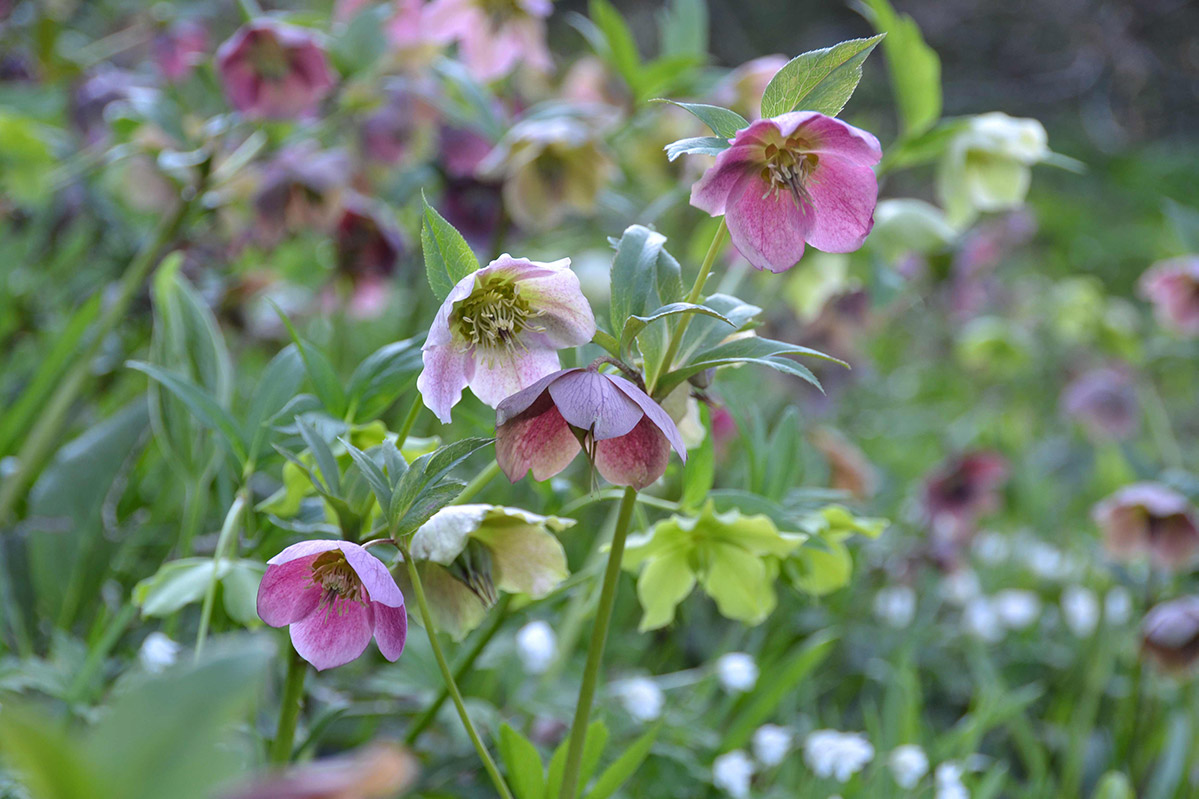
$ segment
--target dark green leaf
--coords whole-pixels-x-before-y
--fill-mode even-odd
[[[749,122],[732,110],[718,106],[694,103],[668,101],[690,112],[702,121],[717,135],[726,139],[732,139],[738,131],[749,126]]]
[[[620,13],[606,0],[590,0],[588,5],[589,17],[603,37],[604,46],[603,51],[599,53],[631,86],[635,87],[641,62],[632,34]]]
[[[715,451],[706,407],[701,407],[701,413],[707,433],[699,447],[691,451],[684,467],[683,480],[683,495],[679,503],[685,508],[698,510],[708,497],[714,484],[715,470]]]
[[[323,479],[326,491],[333,496],[342,496],[339,464],[328,443],[309,421],[303,417],[297,416],[295,420],[301,436],[314,459],[318,472]]]
[[[361,451],[346,439],[342,437],[341,442],[347,449],[351,457],[368,482],[381,509],[385,512],[391,507],[391,486],[387,476],[371,456]]]
[[[766,366],[801,378],[819,387],[819,382],[810,370],[798,363],[783,356],[790,355],[807,355],[847,366],[844,362],[813,349],[752,336],[732,340],[699,354],[684,366],[665,375],[660,381],[655,393],[663,397],[674,387],[691,376],[710,368],[741,363],[753,363]]]
[[[405,391],[422,367],[421,340],[413,338],[386,345],[365,358],[355,370],[349,381],[347,402],[355,420],[372,421],[385,411]]]
[[[289,319],[278,306],[274,308],[288,331],[293,343],[297,347],[307,373],[320,400],[329,414],[339,418],[345,416],[346,404],[345,392],[332,364],[324,353],[310,343],[302,339]]]
[[[872,37],[845,41],[831,47],[804,53],[789,61],[774,77],[767,86],[762,101],[762,117],[768,118],[796,110],[814,111],[831,116],[839,114],[855,90],[861,78],[863,62],[885,34],[879,34]]]
[[[545,789],[544,767],[539,754],[534,744],[506,723],[500,725],[499,742],[499,751],[507,772],[509,784],[517,799],[541,799]]]
[[[613,331],[622,331],[628,317],[644,311],[654,285],[657,261],[666,241],[666,236],[640,225],[632,225],[624,231],[619,241],[611,272],[612,295],[610,305],[610,318]]]
[[[251,441],[248,451],[250,460],[256,458],[267,438],[269,432],[268,425],[280,410],[294,398],[305,375],[302,359],[294,345],[288,345],[269,362],[259,378],[249,403],[249,410],[244,422],[245,435]]]
[[[646,315],[632,315],[628,317],[624,325],[620,341],[620,352],[626,353],[636,337],[648,326],[652,323],[670,316],[686,314],[698,314],[719,320],[729,325],[728,332],[732,333],[735,328],[732,322],[717,311],[706,306],[682,302],[676,302],[659,308]]]
[[[423,216],[421,239],[428,282],[438,300],[444,300],[454,286],[463,278],[479,269],[478,260],[461,234],[430,205],[422,194]]]
[[[661,51],[664,55],[688,55],[702,59],[707,57],[709,40],[709,17],[707,3],[702,0],[670,0],[659,13],[659,23]]]

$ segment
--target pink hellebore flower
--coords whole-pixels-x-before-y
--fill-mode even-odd
[[[716,104],[730,108],[750,119],[760,118],[760,106],[766,87],[776,74],[790,60],[780,53],[756,58],[740,65],[725,76],[713,90],[713,100]]]
[[[513,483],[532,470],[534,480],[545,480],[561,472],[585,446],[599,473],[612,484],[644,489],[664,474],[671,446],[685,462],[687,452],[678,429],[665,410],[636,385],[621,377],[581,367],[554,372],[500,403],[496,412],[496,455],[499,466]]]
[[[1136,432],[1140,421],[1140,409],[1136,389],[1128,372],[1118,368],[1100,368],[1089,371],[1072,381],[1063,392],[1061,403],[1064,411],[1079,421],[1093,437],[1101,439],[1124,439]]]
[[[173,83],[185,79],[200,62],[205,59],[208,48],[208,33],[205,27],[198,22],[185,20],[175,24],[171,28],[155,37],[152,44],[153,55],[160,71],[167,80]]]
[[[559,369],[556,350],[586,344],[597,331],[594,316],[567,258],[546,264],[504,254],[490,264],[461,279],[449,292],[434,320],[423,348],[424,368],[417,381],[425,404],[446,424],[467,385],[479,400],[494,408],[500,401]]]
[[[872,228],[878,188],[872,166],[882,158],[879,142],[872,134],[817,112],[796,111],[757,121],[737,133],[730,148],[717,155],[716,162],[692,188],[690,203],[716,217],[724,214],[733,243],[755,268],[778,272],[787,271],[799,261],[807,243],[826,252],[851,252],[860,248]]]
[[[257,602],[258,615],[271,627],[290,626],[291,639],[298,654],[319,670],[340,666],[361,656],[373,635],[383,656],[390,661],[397,661],[404,648],[407,631],[407,618],[402,593],[385,565],[363,547],[350,542],[331,540],[310,540],[292,545],[268,561],[268,567],[259,587]]]
[[[252,118],[292,119],[314,115],[319,103],[335,84],[325,53],[313,34],[306,29],[263,18],[249,23],[241,28],[217,50],[216,63],[227,97],[234,108]]]
[[[1140,293],[1154,304],[1157,317],[1162,324],[1173,328],[1187,336],[1199,336],[1199,256],[1184,256],[1159,262],[1144,273],[1139,282]]]
[[[505,77],[520,63],[542,72],[548,72],[553,65],[546,44],[545,18],[552,12],[552,0],[434,0],[426,7],[423,19],[429,35],[445,43],[457,42],[466,67],[477,80],[487,83]]]
[[[1116,558],[1126,560],[1147,552],[1156,566],[1176,571],[1190,565],[1199,553],[1199,531],[1194,510],[1184,496],[1163,484],[1143,482],[1126,486],[1097,504],[1092,511],[1092,517],[1104,532],[1106,549]]]

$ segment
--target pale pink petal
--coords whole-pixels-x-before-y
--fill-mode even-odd
[[[481,83],[488,83],[504,77],[516,66],[521,56],[521,51],[507,41],[505,35],[507,27],[494,32],[488,24],[481,28],[476,28],[458,39],[463,60],[472,76]]]
[[[322,590],[313,584],[311,571],[313,562],[319,554],[311,554],[268,567],[260,583],[257,596],[257,611],[260,618],[269,626],[280,627],[299,621],[314,611],[319,603]]]
[[[361,546],[350,544],[344,548],[346,560],[358,576],[373,602],[395,608],[403,608],[405,600],[393,577],[384,563]]]
[[[337,597],[333,606],[320,608],[301,621],[290,626],[290,636],[297,653],[319,671],[345,664],[359,657],[369,644],[375,628],[373,611],[370,606]]]
[[[511,482],[519,481],[531,469],[535,480],[546,480],[565,469],[581,449],[579,442],[562,416],[547,395],[543,395],[527,413],[499,425],[496,431],[496,458],[498,464]]]
[[[812,206],[801,200],[797,201],[787,190],[777,191],[757,175],[751,174],[743,177],[731,193],[726,218],[731,240],[738,250],[755,268],[778,272],[786,271],[796,264],[803,255],[805,239],[813,228],[816,214]]]
[[[449,327],[449,319],[456,303],[468,297],[472,292],[476,283],[476,277],[482,274],[486,274],[487,266],[463,277],[454,285],[443,301],[436,314],[425,342],[424,349],[439,345],[452,343],[452,334]]]
[[[879,162],[882,156],[880,143],[874,135],[835,118],[814,112],[798,111],[775,118],[784,136],[789,137],[793,134],[801,138],[807,144],[802,149],[822,155],[836,155],[860,166],[871,166]]]
[[[664,474],[669,458],[670,444],[660,429],[649,418],[645,418],[629,433],[621,437],[599,441],[596,446],[595,465],[600,474],[608,481],[616,485],[632,486],[640,491],[658,479]]]
[[[470,35],[471,31],[487,24],[486,18],[481,14],[472,0],[434,0],[425,7],[422,21],[426,32],[432,40],[447,43]]]
[[[583,345],[589,342],[596,332],[596,322],[591,308],[581,289],[577,275],[569,269],[569,258],[545,266],[561,266],[552,273],[520,282],[520,293],[540,315],[532,322],[544,330],[529,335],[529,339],[556,349]]]
[[[821,251],[836,253],[853,252],[860,248],[874,224],[873,213],[877,200],[878,188],[876,176],[870,167],[857,165],[837,155],[819,155],[819,162],[806,184],[815,212],[814,225],[806,237],[807,242]]]
[[[652,398],[630,381],[617,375],[606,375],[604,376],[640,407],[645,414],[662,432],[683,461],[686,462],[687,450],[677,426],[668,413],[656,402]]]
[[[716,161],[692,187],[690,199],[691,205],[714,216],[724,215],[732,191],[746,175],[761,169],[764,164],[764,157],[760,146],[755,145],[733,146],[716,156]]]
[[[328,539],[313,539],[291,545],[267,561],[267,565],[277,565],[324,552],[345,548],[351,545],[343,541]]]
[[[374,603],[373,610],[375,623],[374,634],[377,646],[384,657],[389,661],[394,662],[399,658],[403,651],[406,640],[408,623],[407,612],[403,606],[390,607],[380,603]]]
[[[500,402],[547,376],[559,371],[560,365],[556,351],[549,349],[530,349],[522,351],[502,350],[489,352],[479,349],[474,353],[474,371],[468,382],[472,392],[483,402],[492,407],[498,406]]]
[[[515,417],[524,413],[540,399],[550,384],[562,376],[580,370],[576,368],[563,370],[546,376],[519,392],[503,400],[496,408],[496,426],[499,427]],[[550,401],[547,396],[538,408],[538,412],[544,411],[544,405]]]
[[[452,344],[445,344],[426,348],[422,353],[424,367],[417,380],[417,386],[425,405],[445,424],[451,421],[451,410],[461,398],[462,391],[468,385],[468,374],[471,358],[469,354],[456,350]]]
[[[548,391],[554,403],[568,424],[592,433],[597,441],[624,435],[633,429],[644,415],[638,405],[610,382],[607,376],[588,370],[580,370],[561,377],[549,385]]]

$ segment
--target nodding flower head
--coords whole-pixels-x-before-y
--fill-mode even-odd
[[[424,368],[417,382],[425,403],[444,422],[450,422],[451,411],[467,385],[481,401],[492,407],[559,368],[557,349],[586,344],[596,331],[593,313],[566,258],[552,263],[538,263],[504,254],[487,266],[463,278],[448,294],[435,318],[423,349]]]
[[[241,28],[217,50],[216,65],[228,99],[234,108],[251,118],[294,119],[314,115],[319,103],[333,87],[334,79],[324,51],[314,34],[306,29],[264,18],[254,20]]]
[[[1160,323],[1188,337],[1199,336],[1199,256],[1186,256],[1158,262],[1142,275],[1139,284],[1140,293],[1153,304]]]
[[[1184,496],[1163,484],[1144,482],[1126,486],[1096,505],[1092,513],[1094,519],[1103,531],[1107,550],[1115,558],[1125,561],[1147,553],[1155,565],[1166,570],[1178,570],[1189,566],[1199,554],[1199,530],[1194,509]]]

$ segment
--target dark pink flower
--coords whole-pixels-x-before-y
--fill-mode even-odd
[[[663,475],[672,446],[685,462],[686,449],[678,429],[665,410],[636,385],[621,377],[591,369],[575,368],[554,372],[498,404],[496,419],[496,462],[513,483],[532,470],[534,480],[546,480],[562,471],[585,446],[600,474],[612,484],[645,488]]]
[[[541,72],[549,72],[552,64],[546,42],[545,18],[552,10],[552,0],[505,0],[499,3],[492,0],[434,0],[425,9],[423,21],[429,34],[443,43],[457,42],[466,67],[477,80],[487,83],[505,77],[520,63]]]
[[[924,508],[934,527],[972,525],[976,518],[995,509],[998,505],[998,490],[1007,479],[1008,469],[1006,460],[996,453],[981,451],[966,453],[951,459],[942,465],[927,479],[924,490]]]
[[[234,108],[250,117],[273,119],[295,119],[314,115],[320,102],[334,86],[334,80],[324,50],[311,31],[270,19],[260,18],[242,27],[217,50],[216,63],[227,97]]]
[[[1199,536],[1194,509],[1184,496],[1163,484],[1144,482],[1126,486],[1096,505],[1092,512],[1093,518],[1103,531],[1106,549],[1116,558],[1126,560],[1148,553],[1155,565],[1165,569],[1178,570],[1191,564],[1199,552]]]
[[[1153,607],[1146,615],[1142,623],[1141,632],[1143,650],[1168,669],[1181,670],[1191,665],[1199,656],[1199,596],[1190,595],[1167,601]]]
[[[273,241],[290,232],[328,229],[336,220],[350,169],[349,157],[340,150],[319,150],[314,142],[303,142],[283,149],[262,168],[258,190],[254,197],[260,231],[268,241]]]
[[[397,661],[404,648],[407,631],[407,617],[401,592],[386,566],[363,547],[349,542],[332,540],[310,540],[292,545],[271,559],[258,591],[257,606],[259,617],[272,627],[290,626],[290,636],[297,653],[320,671],[347,663],[362,655],[373,635],[383,656],[390,661]]]
[[[185,20],[177,23],[156,37],[152,46],[154,59],[164,77],[170,82],[178,82],[186,78],[196,66],[204,60],[207,54],[209,43],[207,29],[199,22]]]
[[[1199,256],[1185,256],[1159,262],[1144,273],[1138,284],[1143,296],[1154,304],[1156,313],[1160,323],[1188,336],[1199,336]]]
[[[404,247],[398,228],[381,210],[374,207],[364,198],[351,193],[345,200],[341,216],[336,228],[335,237],[338,270],[355,281],[388,275],[393,272]]]
[[[817,112],[797,111],[754,122],[736,134],[731,147],[718,155],[715,163],[692,188],[690,203],[714,216],[725,216],[733,243],[755,268],[779,272],[792,268],[802,257],[806,242],[825,252],[852,252],[860,247],[871,230],[878,191],[877,180],[871,167],[881,159],[880,143],[872,134]]]
[[[1124,439],[1136,432],[1140,419],[1140,409],[1136,390],[1128,371],[1116,368],[1100,368],[1086,372],[1068,385],[1062,395],[1062,407],[1065,412],[1079,421],[1095,438]]]

